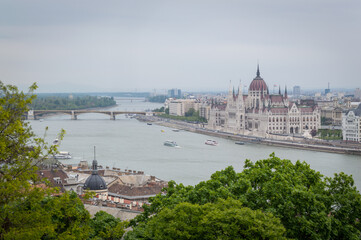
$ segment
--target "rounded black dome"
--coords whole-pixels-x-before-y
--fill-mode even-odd
[[[88,177],[84,185],[84,189],[89,190],[102,190],[107,189],[106,183],[105,182],[103,178],[96,173],[95,175],[94,173]]]
[[[86,190],[102,190],[107,189],[106,183],[102,177],[98,175],[97,165],[97,161],[94,159],[92,164],[92,168],[93,170],[91,175],[86,180],[83,188]]]

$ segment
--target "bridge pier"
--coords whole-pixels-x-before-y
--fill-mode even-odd
[[[115,114],[112,112],[110,112],[110,120],[115,120]]]
[[[77,116],[73,110],[71,113],[71,120],[77,120]]]

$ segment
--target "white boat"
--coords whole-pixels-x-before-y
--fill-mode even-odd
[[[244,145],[244,142],[238,141],[236,142],[235,143],[235,144],[242,145]]]
[[[206,145],[217,146],[218,144],[218,142],[214,140],[206,140],[205,143]]]
[[[168,140],[164,142],[164,144],[165,146],[176,147],[178,146],[176,142],[174,141]]]
[[[59,144],[59,140],[58,139],[54,139],[53,144],[54,145],[58,145]]]
[[[70,153],[69,152],[61,151],[53,156],[55,157],[53,158],[58,159],[71,159],[72,157]]]

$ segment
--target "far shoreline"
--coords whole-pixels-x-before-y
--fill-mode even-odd
[[[210,136],[218,137],[226,139],[230,139],[236,141],[241,141],[248,142],[265,145],[297,149],[322,152],[335,153],[340,154],[361,155],[361,144],[356,143],[348,144],[353,146],[347,146],[347,143],[342,143],[321,141],[319,142],[315,140],[311,139],[305,139],[301,141],[294,141],[278,140],[265,138],[261,138],[253,136],[249,136],[224,132],[220,132],[214,131],[204,128],[199,127],[198,124],[194,124],[172,119],[168,119],[155,116],[150,117],[148,116],[137,116],[137,120],[144,122],[151,122],[154,124],[171,128],[174,128],[187,131]]]

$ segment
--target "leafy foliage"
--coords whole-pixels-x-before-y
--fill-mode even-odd
[[[28,111],[28,107],[35,96],[33,92],[37,87],[34,83],[27,94],[18,91],[17,87],[0,83],[0,239],[87,239],[91,238],[98,239],[120,239],[127,224],[111,216],[102,215],[104,219],[110,219],[116,224],[110,224],[102,230],[94,233],[90,230],[100,218],[92,219],[79,198],[74,192],[59,194],[57,190],[48,185],[48,181],[41,181],[36,172],[46,156],[51,155],[57,151],[55,145],[47,146],[43,139],[35,136],[28,122],[23,121],[23,114]],[[63,130],[58,136],[61,141],[65,132]]]
[[[201,182],[195,186],[184,186],[171,181],[166,191],[166,195],[158,195],[150,200],[151,205],[145,208],[144,214],[136,218],[132,223],[140,226],[146,224],[152,215],[160,213],[164,208],[174,209],[179,204],[186,202],[193,204],[201,204],[215,203],[221,199],[233,198],[239,200],[244,206],[254,210],[260,210],[266,213],[270,213],[279,218],[286,229],[288,238],[305,239],[359,239],[361,232],[361,228],[359,216],[361,216],[361,196],[354,185],[352,177],[343,173],[335,174],[334,178],[326,178],[321,174],[310,168],[308,164],[298,161],[294,164],[289,160],[281,160],[271,153],[270,158],[258,161],[254,163],[249,160],[245,161],[244,170],[240,173],[236,173],[232,166],[214,173],[209,181]]]
[[[163,107],[159,108],[157,108],[152,111],[154,112],[165,112],[165,108]]]
[[[55,96],[50,96],[48,97],[43,97],[34,99],[30,107],[31,109],[38,110],[74,110],[90,108],[99,107],[106,107],[111,106],[116,104],[116,103],[113,97],[104,97],[88,96],[84,96],[80,97],[80,96],[74,98]]]
[[[319,128],[318,133],[321,139],[330,140],[341,140],[343,136],[342,135],[342,130],[338,129],[320,129]]]
[[[187,203],[185,202],[178,204],[173,208],[165,208],[152,218],[145,224],[139,225],[134,231],[127,234],[125,239],[192,239],[196,240],[207,239],[223,239],[227,240],[242,239],[284,239],[285,229],[281,224],[279,219],[274,217],[271,213],[265,213],[259,210],[252,210],[249,208],[243,207],[240,201],[229,198],[226,200],[220,199],[215,203],[209,203],[202,205]]]
[[[332,119],[332,118],[321,117],[321,125],[332,125],[333,120]]]
[[[90,224],[90,216],[89,212],[85,209],[83,204],[76,194],[77,193],[72,192],[68,193],[66,192],[58,197],[52,197],[44,198],[42,208],[46,211],[45,216],[51,216],[51,220],[49,223],[53,231],[47,234],[46,234],[41,238],[45,239],[87,239],[89,235],[91,229]]]
[[[126,228],[128,224],[127,222],[123,222],[118,218],[116,218],[109,214],[103,211],[98,211],[95,215],[91,222],[92,233],[91,234],[90,238],[93,239],[121,239],[121,238],[125,232],[124,228]]]
[[[190,122],[195,123],[203,122],[207,122],[208,121],[204,118],[199,116],[199,111],[195,111],[192,107],[186,114],[185,112],[185,116],[177,116],[169,115],[169,108],[165,109],[165,114],[159,115],[158,116],[160,117],[173,119],[177,120]]]
[[[17,236],[31,237],[40,235],[49,231],[48,219],[44,214],[44,209],[41,208],[41,201],[43,197],[50,194],[53,190],[36,187],[32,187],[37,183],[36,169],[42,160],[41,153],[45,156],[56,152],[56,146],[49,147],[45,144],[44,140],[35,136],[27,122],[24,122],[22,118],[24,112],[28,111],[28,106],[35,97],[32,93],[37,87],[35,84],[30,87],[28,93],[19,92],[16,86],[5,85],[0,81],[0,238],[4,238],[18,232]],[[58,137],[62,138],[63,132]]]
[[[167,98],[167,96],[165,95],[156,95],[158,96],[149,97],[146,99],[150,102],[153,102],[164,103]]]

